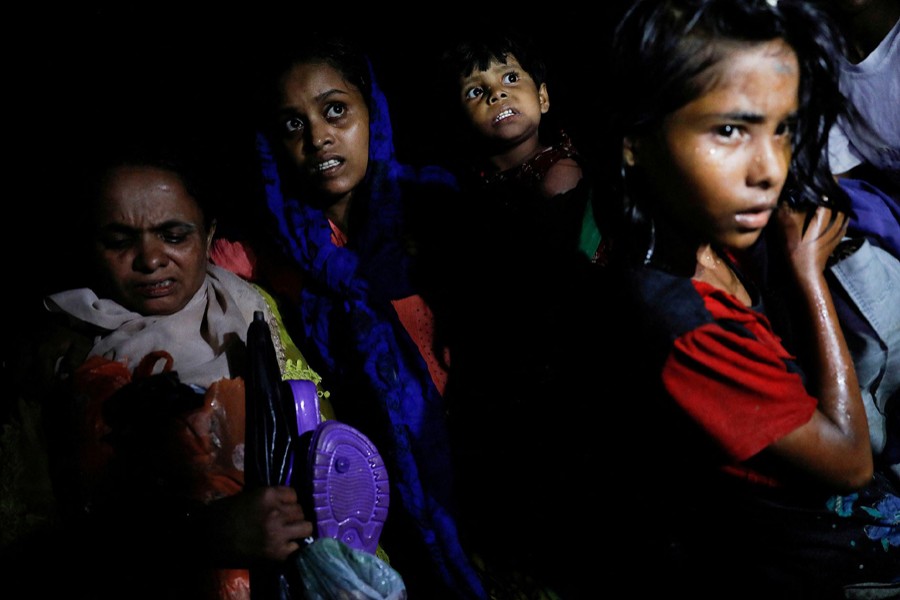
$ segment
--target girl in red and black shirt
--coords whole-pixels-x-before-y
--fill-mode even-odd
[[[629,383],[629,394],[606,412],[609,419],[633,425],[631,444],[609,475],[626,492],[630,518],[622,539],[633,544],[630,565],[661,576],[646,581],[675,597],[677,589],[693,597],[844,598],[844,587],[870,582],[900,590],[900,499],[888,480],[874,470],[865,412],[852,362],[823,272],[830,256],[847,231],[847,200],[829,175],[822,153],[824,133],[843,107],[833,69],[840,38],[811,5],[795,1],[676,0],[660,2],[638,0],[617,27],[611,69],[620,91],[612,97],[611,125],[622,161],[611,172],[622,217],[611,266],[611,289],[620,292],[608,312],[629,331],[618,337],[610,374]],[[773,304],[767,288],[756,282],[762,255],[785,274],[792,287]],[[774,306],[790,309],[790,321],[772,312]],[[792,322],[790,336],[776,324]]]

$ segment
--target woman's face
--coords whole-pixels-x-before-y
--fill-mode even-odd
[[[209,247],[213,231],[206,232],[202,211],[176,174],[159,168],[130,166],[117,168],[110,172],[101,190],[94,216],[96,231],[94,246],[104,284],[110,297],[129,309],[144,315],[166,315],[175,313],[185,306],[200,288],[206,277]]]
[[[756,241],[775,208],[789,169],[793,124],[798,107],[799,65],[794,51],[782,39],[755,45],[737,45],[714,68],[714,81],[706,92],[666,117],[661,128],[653,134],[625,141],[625,160],[639,166],[653,188],[666,215],[700,241],[738,249],[747,248]]]
[[[369,145],[369,114],[362,92],[344,79],[339,71],[326,63],[305,63],[293,66],[281,79],[281,102],[277,117],[284,147],[293,158],[302,178],[322,195],[331,200],[331,204],[347,197],[364,179],[368,165]]]

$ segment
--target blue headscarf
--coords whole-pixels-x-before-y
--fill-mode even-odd
[[[386,98],[377,85],[369,63],[371,79],[369,161],[364,186],[369,191],[367,221],[353,239],[355,250],[335,246],[331,241],[332,229],[323,211],[285,193],[269,140],[261,133],[257,135],[257,148],[261,164],[268,207],[278,224],[278,242],[305,274],[300,307],[305,338],[315,347],[324,364],[316,367],[321,373],[339,376],[344,368],[331,349],[334,318],[349,320],[353,346],[363,361],[364,376],[390,425],[396,461],[388,475],[416,523],[433,561],[446,583],[462,597],[487,598],[485,591],[459,543],[455,522],[450,512],[451,501],[447,475],[451,469],[443,399],[432,381],[427,365],[385,299],[398,299],[415,293],[408,279],[410,263],[401,238],[402,209],[401,190],[404,183],[436,184],[457,188],[453,175],[438,167],[417,168],[397,162]]]

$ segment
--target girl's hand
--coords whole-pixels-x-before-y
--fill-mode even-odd
[[[785,247],[787,257],[796,276],[802,280],[811,276],[821,275],[824,271],[829,257],[845,235],[849,222],[848,215],[834,209],[820,206],[811,215],[806,211],[792,209],[783,204],[779,208],[776,215]]]

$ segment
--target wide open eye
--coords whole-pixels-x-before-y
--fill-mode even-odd
[[[520,80],[520,76],[518,72],[512,71],[503,75],[502,80],[504,84],[515,84]]]
[[[305,125],[304,121],[299,117],[295,116],[290,118],[284,122],[284,128],[286,132],[290,133],[294,133],[302,130]]]
[[[483,89],[480,87],[473,87],[466,91],[464,95],[465,99],[476,99],[483,95]]]
[[[337,119],[343,116],[347,112],[347,108],[345,104],[341,103],[332,103],[327,106],[325,111],[325,115],[326,119],[331,120]]]

